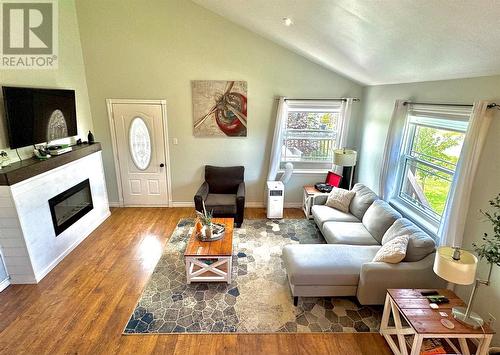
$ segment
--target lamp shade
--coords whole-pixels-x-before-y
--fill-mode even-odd
[[[457,253],[457,249],[447,246],[443,246],[438,248],[435,258],[433,269],[438,276],[449,282],[462,285],[467,285],[472,284],[475,280],[475,278],[478,260],[475,255],[467,251],[460,249]],[[453,259],[454,255],[459,257],[459,260]]]
[[[357,156],[357,152],[353,150],[347,149],[336,149],[338,150],[334,150],[334,164],[340,166],[355,166],[356,164]]]

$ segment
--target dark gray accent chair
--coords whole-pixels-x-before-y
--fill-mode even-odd
[[[207,212],[212,212],[214,217],[225,217],[234,218],[234,223],[236,227],[240,227],[244,218],[245,192],[244,173],[244,166],[220,167],[205,165],[205,181],[201,186],[194,197],[195,206],[196,210],[202,212],[203,208],[202,202],[204,201]]]

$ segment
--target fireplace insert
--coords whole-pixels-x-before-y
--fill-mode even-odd
[[[60,234],[69,227],[86,214],[93,209],[93,203],[89,179],[87,179],[52,198],[48,201],[51,213],[54,228],[56,236]]]

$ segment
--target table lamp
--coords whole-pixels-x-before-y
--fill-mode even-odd
[[[461,323],[472,328],[476,329],[480,327],[484,324],[484,320],[476,313],[472,311],[472,306],[478,285],[485,282],[479,279],[475,280],[477,266],[478,260],[476,256],[470,252],[459,248],[455,248],[446,246],[443,246],[438,248],[435,258],[433,269],[438,276],[451,283],[462,285],[469,285],[474,283],[474,285],[467,307],[452,307],[452,313],[454,318]]]
[[[344,148],[340,149],[334,150],[334,158],[333,160],[335,165],[341,166],[344,167],[354,167],[356,164],[357,156],[357,152],[353,150],[352,150]],[[353,174],[353,170],[352,168],[350,172],[349,183],[349,190],[351,189],[352,185]]]

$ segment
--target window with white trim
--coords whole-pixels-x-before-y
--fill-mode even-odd
[[[398,206],[427,226],[429,230],[437,232],[445,208],[464,140],[470,114],[470,108],[458,107],[435,107],[420,105],[412,105],[408,112],[402,147],[399,159],[397,193],[395,199]]]
[[[343,121],[341,106],[342,102],[338,101],[313,102],[289,100],[287,103],[288,108],[285,122],[281,147],[281,152],[280,169],[283,169],[285,164],[289,162],[293,163],[296,170],[317,171],[325,171],[331,169],[333,165],[333,150],[339,148],[341,140]]]

